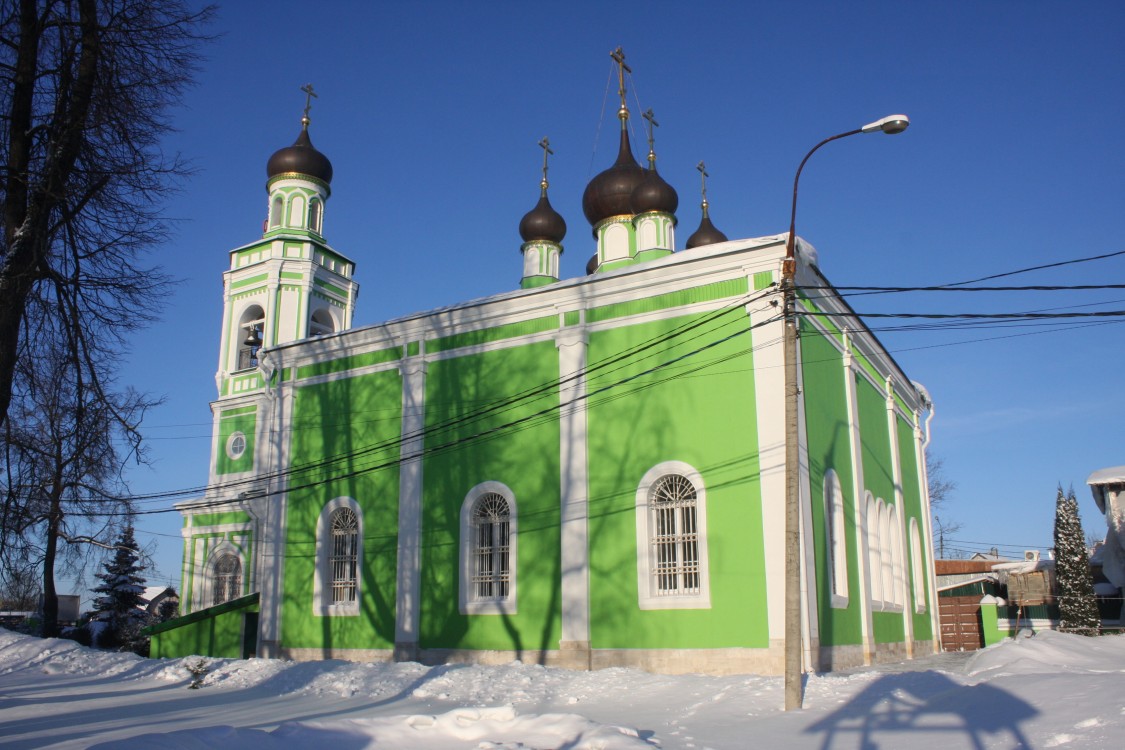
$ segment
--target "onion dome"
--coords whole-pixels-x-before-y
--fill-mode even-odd
[[[547,189],[545,181],[542,185],[541,196],[536,206],[521,219],[519,226],[519,232],[524,242],[529,242],[539,240],[560,244],[566,233],[566,225],[562,216],[551,206],[547,194]]]
[[[598,254],[594,253],[588,261],[586,267],[586,271],[587,275],[592,275],[597,270],[599,261]]]
[[[593,226],[610,217],[620,215],[633,215],[631,200],[633,193],[645,178],[645,171],[636,161],[632,153],[627,131],[623,119],[619,152],[616,162],[609,168],[595,176],[586,187],[583,197],[583,211],[589,223]]]
[[[645,171],[643,181],[635,188],[631,195],[630,201],[633,213],[637,214],[655,211],[673,215],[678,207],[678,195],[674,188],[659,175],[654,164]]]
[[[270,158],[267,164],[267,174],[270,179],[278,175],[288,173],[297,173],[315,178],[326,183],[330,183],[333,175],[333,168],[328,158],[313,147],[308,132],[309,121],[306,115],[302,120],[302,129],[294,144],[276,151]]]
[[[698,228],[688,239],[686,243],[686,249],[728,241],[728,237],[714,226],[709,217],[708,204],[706,200],[702,204],[702,216],[700,224]]]

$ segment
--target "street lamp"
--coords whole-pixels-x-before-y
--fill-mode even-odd
[[[800,578],[798,436],[798,387],[797,382],[795,290],[795,224],[798,184],[802,170],[812,154],[829,142],[862,133],[883,132],[891,135],[903,132],[909,125],[909,117],[900,114],[888,116],[857,129],[838,134],[822,140],[807,153],[800,163],[794,179],[791,218],[781,279],[784,307],[785,446],[785,647],[784,662],[785,684],[785,711],[802,707],[801,666]]]

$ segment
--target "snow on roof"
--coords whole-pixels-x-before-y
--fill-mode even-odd
[[[1104,513],[1106,509],[1104,485],[1119,484],[1125,484],[1125,465],[1106,468],[1095,471],[1088,477],[1087,482],[1091,489],[1094,500],[1100,511]]]
[[[1024,574],[1038,571],[1053,570],[1055,566],[1055,561],[1050,559],[1045,559],[1041,560],[1034,560],[1000,563],[991,566],[993,571],[1002,572],[1010,574]]]

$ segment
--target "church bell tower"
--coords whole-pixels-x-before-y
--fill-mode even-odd
[[[300,134],[292,145],[274,152],[267,164],[268,209],[261,239],[230,251],[230,266],[224,273],[224,311],[219,364],[216,380],[220,398],[263,386],[258,370],[259,350],[304,338],[330,334],[350,328],[359,285],[353,280],[354,262],[332,248],[324,240],[325,206],[329,197],[333,168],[327,157],[313,147],[309,134],[311,99],[316,96],[311,85],[305,85],[306,101]]]

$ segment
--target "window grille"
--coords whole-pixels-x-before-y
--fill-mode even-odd
[[[507,599],[510,593],[511,578],[510,555],[510,527],[511,515],[507,501],[501,494],[489,492],[481,496],[474,505],[472,517],[473,533],[475,542],[473,554],[474,561],[471,582],[474,599],[478,601],[501,601]]]
[[[213,571],[213,579],[214,583],[212,604],[217,605],[238,598],[241,594],[241,565],[237,555],[227,553],[218,558],[214,564]]]
[[[666,475],[654,485],[650,504],[652,516],[651,530],[653,590],[656,596],[695,594],[700,593],[700,575],[699,536],[697,518],[697,496],[695,488],[686,477],[679,475]]]
[[[342,507],[332,512],[331,519],[332,549],[329,562],[332,573],[332,603],[356,602],[358,557],[358,519],[352,508]]]

